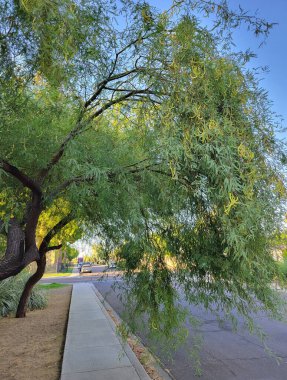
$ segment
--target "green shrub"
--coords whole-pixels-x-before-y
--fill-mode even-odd
[[[284,258],[284,261],[279,263],[279,268],[281,276],[281,277],[285,283],[286,281],[287,283],[287,258]]]
[[[18,275],[4,280],[0,282],[0,317],[4,317],[16,313],[17,308],[20,297],[23,290],[26,282],[30,275],[26,272],[23,272]],[[47,306],[47,298],[44,292],[38,288],[34,287],[31,295],[28,302],[28,310],[42,309]]]

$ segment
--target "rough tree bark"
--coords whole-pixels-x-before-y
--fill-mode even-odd
[[[42,211],[42,190],[39,184],[16,167],[5,160],[0,159],[0,168],[20,182],[25,187],[31,190],[31,198],[27,205],[27,211],[21,226],[20,222],[13,218],[9,221],[7,236],[7,246],[5,254],[2,260],[0,260],[0,280],[13,276],[19,273],[28,265],[33,261],[37,261],[37,270],[33,276],[31,276],[26,284],[18,306],[17,317],[24,317],[28,298],[33,287],[35,281],[41,278],[44,272],[46,259],[44,254],[39,251],[36,244],[36,230],[39,218]]]
[[[10,277],[17,274],[30,263],[40,258],[36,243],[36,229],[41,211],[42,211],[42,191],[38,183],[16,167],[5,160],[0,159],[0,168],[20,182],[25,187],[31,190],[32,195],[27,208],[27,214],[25,217],[25,227],[21,226],[20,222],[13,218],[9,221],[7,236],[7,246],[4,258],[0,262],[0,280]]]
[[[37,269],[35,273],[30,277],[26,283],[20,299],[18,305],[18,306],[16,314],[16,318],[22,318],[26,316],[26,312],[29,298],[31,294],[32,290],[34,286],[42,277],[45,271],[46,263],[46,257],[44,253],[37,262]]]
[[[4,257],[0,261],[0,281],[4,279],[15,275],[19,273],[24,268],[32,262],[39,259],[39,253],[35,243],[35,245],[32,244],[27,247],[25,243],[25,234],[21,227],[19,222],[14,218],[9,221],[7,236],[7,244],[5,253]]]
[[[39,254],[40,258],[36,261],[37,265],[37,269],[35,273],[29,278],[25,286],[20,298],[16,314],[16,318],[22,318],[26,316],[26,312],[29,298],[31,294],[33,288],[36,284],[42,277],[45,271],[46,265],[46,255],[48,251],[59,249],[62,247],[62,244],[55,246],[49,246],[50,242],[57,233],[66,225],[72,220],[72,215],[68,214],[55,225],[48,233],[44,238],[39,248]]]

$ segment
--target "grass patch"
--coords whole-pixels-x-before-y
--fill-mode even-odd
[[[46,290],[61,288],[63,287],[70,286],[69,284],[52,283],[50,284],[41,284],[37,285],[38,288]]]
[[[70,271],[65,272],[53,273],[45,273],[43,276],[43,278],[60,277],[70,276],[72,272],[72,270]]]

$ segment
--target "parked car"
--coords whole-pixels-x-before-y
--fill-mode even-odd
[[[81,268],[81,273],[92,273],[92,267],[91,263],[83,263],[82,267]]]
[[[108,268],[111,269],[115,269],[116,267],[116,263],[114,261],[110,261],[112,262],[109,262]]]

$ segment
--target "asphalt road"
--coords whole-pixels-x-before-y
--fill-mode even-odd
[[[265,351],[262,343],[255,337],[250,335],[242,326],[237,333],[233,332],[230,325],[227,323],[219,326],[216,317],[210,313],[206,313],[201,307],[188,306],[192,314],[200,319],[202,323],[200,330],[202,332],[203,340],[200,357],[202,366],[202,377],[195,376],[189,350],[184,347],[175,352],[171,361],[160,349],[156,349],[156,354],[165,366],[176,380],[193,380],[197,379],[204,380],[287,380],[287,324],[268,319],[265,315],[256,318],[256,320],[263,329],[269,336],[266,342],[269,348],[275,352],[280,359],[280,364]],[[120,315],[123,315],[123,307],[117,295],[120,291],[114,290],[112,286],[115,282],[114,273],[110,272],[99,280],[100,272],[107,268],[94,266],[92,275],[87,274],[79,276],[63,278],[57,278],[56,282],[65,282],[92,281],[96,287],[115,311]],[[190,334],[187,341],[187,348],[192,346],[193,331],[190,327]],[[139,334],[146,345],[150,344],[143,333]],[[48,278],[45,282],[52,282]]]

